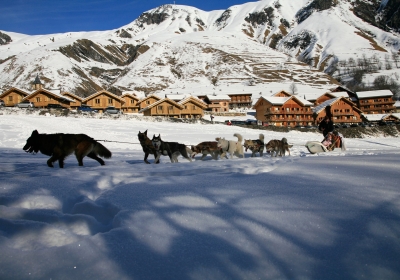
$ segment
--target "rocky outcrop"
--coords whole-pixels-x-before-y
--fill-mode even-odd
[[[298,23],[300,23],[307,19],[313,12],[326,10],[336,5],[338,0],[314,0],[305,7],[299,10],[296,15],[296,19]]]
[[[10,36],[4,33],[0,32],[0,45],[5,45],[10,43],[11,41],[12,43],[12,40]]]
[[[264,9],[262,10],[264,11],[251,13],[245,18],[245,22],[246,21],[250,23],[255,27],[256,25],[260,25],[268,23],[270,27],[271,25],[272,27],[274,16],[274,8],[270,7],[268,7]]]
[[[396,32],[400,32],[400,0],[378,1],[379,0],[371,1],[364,1],[356,0],[353,5],[354,5],[353,13],[358,17],[367,22],[377,27],[386,31],[392,30]]]

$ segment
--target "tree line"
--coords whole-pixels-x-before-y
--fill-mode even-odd
[[[366,82],[364,78],[368,74],[375,74],[383,70],[400,69],[400,54],[396,53],[392,53],[391,55],[386,54],[383,61],[375,54],[368,58],[364,53],[360,58],[350,58],[346,60],[335,60],[326,72],[342,84],[353,91],[380,90],[388,89],[392,91],[394,95],[394,98],[400,100],[400,75],[396,72],[390,75],[377,75],[372,82]]]

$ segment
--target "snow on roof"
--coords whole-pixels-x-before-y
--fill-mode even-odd
[[[183,99],[188,95],[185,94],[166,94],[165,97],[175,101],[179,101]]]
[[[357,97],[360,99],[367,98],[378,97],[389,96],[393,96],[393,93],[389,90],[375,90],[373,91],[368,91],[356,92]]]
[[[369,121],[379,121],[383,119],[389,115],[391,114],[363,114],[364,117]]]
[[[216,95],[212,94],[213,95],[206,95],[206,97],[210,100],[231,100],[231,98],[226,94],[220,94]]]
[[[314,101],[318,99],[317,98],[321,96],[323,94],[319,93],[303,93],[298,95],[301,96],[306,100],[310,101],[310,100]]]
[[[332,104],[338,100],[342,98],[340,97],[336,97],[338,98],[335,98],[327,100],[324,102],[320,104],[314,108],[313,107],[313,112],[316,113],[318,113],[325,109],[327,106]]]
[[[400,107],[400,101],[396,101],[394,105],[397,109],[398,108]]]
[[[348,93],[345,91],[341,91],[339,92],[328,92],[328,93],[337,97],[347,97],[345,98],[349,97]]]

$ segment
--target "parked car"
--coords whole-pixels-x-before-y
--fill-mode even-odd
[[[47,109],[69,109],[59,104],[48,104],[47,107]]]
[[[77,108],[77,112],[81,112],[84,113],[84,112],[89,113],[97,113],[98,111],[87,105],[82,104],[81,106]]]
[[[344,128],[348,128],[350,126],[348,124],[344,124],[340,127]]]
[[[0,107],[5,107],[5,103],[4,100],[0,100]]]
[[[17,104],[16,103],[16,107],[21,108],[33,108],[35,107],[33,102],[27,101],[29,100],[25,100],[21,102]]]
[[[356,127],[360,126],[356,123],[354,123],[349,126],[351,127]]]
[[[110,107],[105,108],[103,112],[105,113],[112,114],[122,114],[123,112],[119,109],[116,108],[112,106],[108,106]]]

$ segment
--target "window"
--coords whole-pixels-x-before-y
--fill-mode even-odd
[[[160,112],[164,111],[163,110],[163,106],[157,106],[157,110]]]
[[[95,104],[100,104],[100,99],[95,99]]]
[[[290,108],[286,108],[286,111],[290,111]]]
[[[173,106],[168,106],[168,110],[171,111],[173,111]]]
[[[40,102],[40,97],[36,97],[36,102]]]
[[[279,108],[277,107],[273,108],[276,110],[274,111],[279,111]]]
[[[108,100],[108,104],[113,104],[113,99],[109,98]]]
[[[150,103],[150,101],[148,99],[146,102],[146,105],[149,105]]]
[[[8,99],[9,101],[13,101],[13,96],[9,96]]]
[[[188,109],[186,104],[184,107],[184,109]]]
[[[133,104],[135,103],[135,100],[130,100],[130,103]]]
[[[193,105],[192,109],[195,110],[197,109],[195,105]]]

